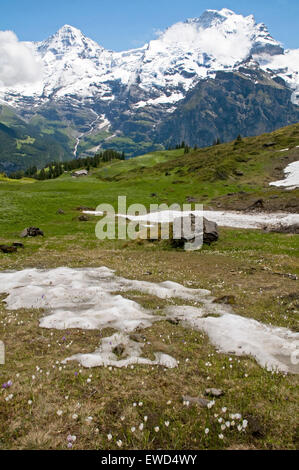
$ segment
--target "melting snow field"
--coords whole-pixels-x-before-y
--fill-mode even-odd
[[[119,217],[125,217],[130,220],[135,221],[155,223],[168,223],[179,217],[185,216],[191,213],[200,216],[205,216],[208,220],[216,222],[220,226],[236,228],[253,229],[260,229],[267,225],[278,225],[289,226],[295,224],[299,224],[299,214],[295,214],[279,212],[275,213],[264,213],[260,212],[256,213],[248,213],[233,211],[186,211],[184,212],[172,210],[164,210],[166,211],[152,212],[145,215],[135,216],[118,214]],[[84,211],[85,214],[97,216],[102,216],[104,212],[98,211]]]
[[[101,329],[109,327],[119,331],[110,337],[104,338],[96,351],[89,354],[79,354],[65,359],[65,361],[76,360],[86,367],[107,366],[125,367],[131,364],[156,364],[171,368],[178,366],[176,359],[166,354],[156,353],[153,361],[141,356],[144,343],[134,341],[129,335],[135,330],[149,327],[154,323],[166,318],[175,318],[181,320],[183,326],[204,331],[218,350],[224,353],[253,356],[261,366],[271,370],[299,373],[298,365],[293,364],[291,359],[296,353],[299,335],[286,329],[265,325],[254,320],[234,314],[230,307],[214,303],[209,291],[200,289],[191,289],[170,281],[156,283],[127,279],[115,276],[114,271],[105,267],[80,269],[60,268],[49,270],[27,269],[19,272],[0,272],[0,293],[8,295],[5,301],[9,310],[24,308],[43,308],[47,314],[40,319],[40,327],[63,330],[72,328],[91,329]],[[184,299],[187,305],[169,307],[158,315],[152,311],[146,310],[136,302],[125,298],[120,293],[134,290],[153,295],[161,299]],[[115,347],[121,344],[124,351],[120,360],[115,353]],[[188,301],[199,301],[200,307],[188,306]]]
[[[285,168],[284,172],[286,176],[287,177],[283,180],[272,182],[270,184],[271,186],[284,187],[290,190],[294,189],[299,187],[299,161],[290,164]]]

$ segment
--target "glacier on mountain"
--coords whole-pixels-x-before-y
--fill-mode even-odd
[[[214,76],[213,72],[221,70],[237,70],[239,64],[253,57],[257,64],[264,70],[271,70],[275,74],[282,77],[294,91],[294,102],[299,102],[299,50],[284,51],[280,43],[272,38],[264,24],[257,24],[252,15],[245,17],[227,9],[219,10],[208,10],[199,17],[174,24],[143,47],[123,52],[108,51],[92,40],[86,37],[76,28],[66,25],[44,42],[30,43],[37,60],[43,64],[43,77],[35,83],[21,83],[9,88],[2,83],[0,87],[0,97],[5,103],[24,107],[23,97],[32,97],[35,104],[41,104],[50,100],[59,100],[70,97],[87,101],[95,97],[104,102],[114,101],[117,86],[129,88],[137,85],[145,96],[133,103],[133,107],[172,105],[181,99],[201,79]]]

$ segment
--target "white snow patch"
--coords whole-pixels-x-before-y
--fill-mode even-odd
[[[235,228],[254,229],[260,229],[267,225],[277,225],[290,226],[299,222],[299,214],[295,214],[279,212],[275,213],[252,212],[222,211],[185,211],[166,210],[158,212],[152,212],[145,215],[135,216],[118,214],[119,217],[124,217],[129,220],[152,223],[169,223],[173,222],[175,218],[186,216],[192,213],[197,216],[205,216],[208,220],[216,222],[219,226],[223,226]],[[104,213],[95,211],[84,211],[84,213],[96,216],[100,216]],[[296,170],[296,180],[298,184],[298,170]]]
[[[220,226],[224,226],[238,228],[260,229],[267,225],[277,225],[290,226],[294,224],[299,223],[299,214],[292,214],[280,212],[274,213],[261,213],[263,212],[255,213],[234,212],[220,211],[204,211],[204,216],[209,220],[216,222]]]
[[[135,104],[133,107],[137,109],[143,107],[148,106],[152,106],[163,104],[171,104],[176,103],[184,98],[184,95],[181,93],[174,93],[170,96],[162,95],[159,97],[154,99],[150,99],[145,102],[146,101],[141,101]]]
[[[270,186],[285,187],[289,189],[294,189],[299,187],[299,161],[290,164],[285,168],[284,172],[286,176],[287,177],[283,180],[272,182],[271,181]]]
[[[156,318],[149,314],[136,303],[119,295],[112,295],[112,293],[133,288],[135,281],[128,281],[124,279],[115,277],[113,272],[106,267],[91,269],[71,269],[63,267],[47,271],[42,271],[35,269],[30,269],[6,274],[0,273],[0,291],[9,293],[6,301],[8,308],[12,310],[23,308],[47,309],[48,315],[40,319],[40,326],[46,328],[53,328],[63,330],[71,328],[79,328],[91,330],[110,327],[118,330],[131,331],[138,327],[149,327]]]
[[[110,126],[111,125],[109,120],[107,119],[105,114],[102,114],[100,117],[102,121],[98,126],[98,130],[104,129],[107,128],[107,130]]]
[[[94,353],[74,355],[64,361],[77,360],[87,367],[93,367],[98,365],[122,367],[135,363],[140,364],[158,364],[168,367],[176,367],[176,359],[164,354],[155,353],[155,360],[151,361],[141,356],[142,344],[133,342],[126,334],[138,328],[147,328],[155,322],[164,320],[166,316],[159,316],[144,308],[136,302],[127,299],[118,293],[135,290],[153,295],[163,299],[176,298],[199,301],[200,307],[181,306],[170,307],[163,312],[170,317],[180,318],[187,326],[205,331],[216,346],[224,353],[233,353],[237,355],[252,355],[261,366],[286,372],[299,373],[298,366],[291,363],[291,356],[296,353],[299,335],[289,330],[265,325],[254,320],[233,314],[230,307],[214,303],[209,291],[200,289],[191,289],[170,281],[166,281],[159,284],[145,281],[131,280],[115,276],[114,272],[106,267],[80,269],[60,268],[49,270],[28,269],[15,272],[0,272],[0,293],[9,294],[5,301],[9,310],[14,310],[22,308],[42,308],[48,313],[40,319],[40,326],[46,328],[67,329],[72,328],[93,329],[114,328],[120,332],[103,339],[100,346]],[[118,360],[113,351],[114,347],[121,343],[125,346],[125,358]]]
[[[86,210],[81,212],[87,215],[99,216],[103,216],[105,214],[101,211],[90,211]]]
[[[291,357],[296,350],[296,343],[298,346],[299,334],[286,329],[271,326],[263,324],[255,320],[223,311],[222,306],[214,311],[220,316],[216,317],[210,316],[203,318],[204,310],[192,307],[178,307],[169,307],[169,313],[186,322],[187,326],[203,331],[208,335],[211,342],[217,347],[220,352],[239,356],[250,355],[254,357],[260,365],[268,370],[278,370],[284,372],[288,372],[299,373],[299,366],[291,363]]]
[[[67,358],[64,362],[75,360],[79,361],[84,367],[108,366],[112,366],[120,368],[134,364],[149,365],[161,365],[168,368],[174,368],[178,366],[177,361],[169,355],[161,353],[155,353],[155,360],[151,360],[143,357],[141,357],[142,351],[144,344],[133,341],[126,335],[123,333],[117,333],[109,337],[105,338],[101,341],[101,345],[94,353],[88,354],[77,354]],[[116,354],[113,352],[114,348],[121,344],[125,347],[124,356],[128,356],[123,359],[118,359]]]

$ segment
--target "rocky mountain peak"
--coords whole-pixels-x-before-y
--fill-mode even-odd
[[[72,51],[83,52],[89,50],[96,50],[100,52],[104,49],[94,41],[88,38],[78,29],[70,25],[66,24],[59,29],[56,33],[51,36],[46,40],[40,43],[38,48],[40,52],[44,52],[50,51],[56,55],[61,55],[69,53]]]

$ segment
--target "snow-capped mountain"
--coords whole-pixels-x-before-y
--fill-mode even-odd
[[[0,87],[0,103],[12,106],[28,119],[34,114],[41,113],[48,118],[44,113],[45,109],[56,107],[63,112],[63,120],[71,109],[74,115],[72,137],[77,138],[75,154],[81,139],[99,132],[104,129],[110,132],[110,142],[121,135],[129,135],[134,142],[151,141],[153,137],[142,139],[141,133],[148,135],[148,129],[154,132],[162,121],[176,111],[178,104],[201,82],[208,79],[214,80],[219,71],[236,72],[242,67],[256,68],[267,72],[271,78],[280,77],[292,91],[292,102],[299,105],[299,50],[284,50],[281,44],[272,38],[265,24],[257,24],[252,15],[245,17],[227,9],[217,10],[207,10],[199,17],[174,24],[143,47],[123,52],[108,51],[92,40],[84,36],[82,32],[67,24],[47,40],[27,45],[34,51],[36,59],[42,66],[42,74],[35,83],[22,83],[13,87]],[[131,122],[139,122],[136,128]],[[141,127],[142,120],[146,131]]]

